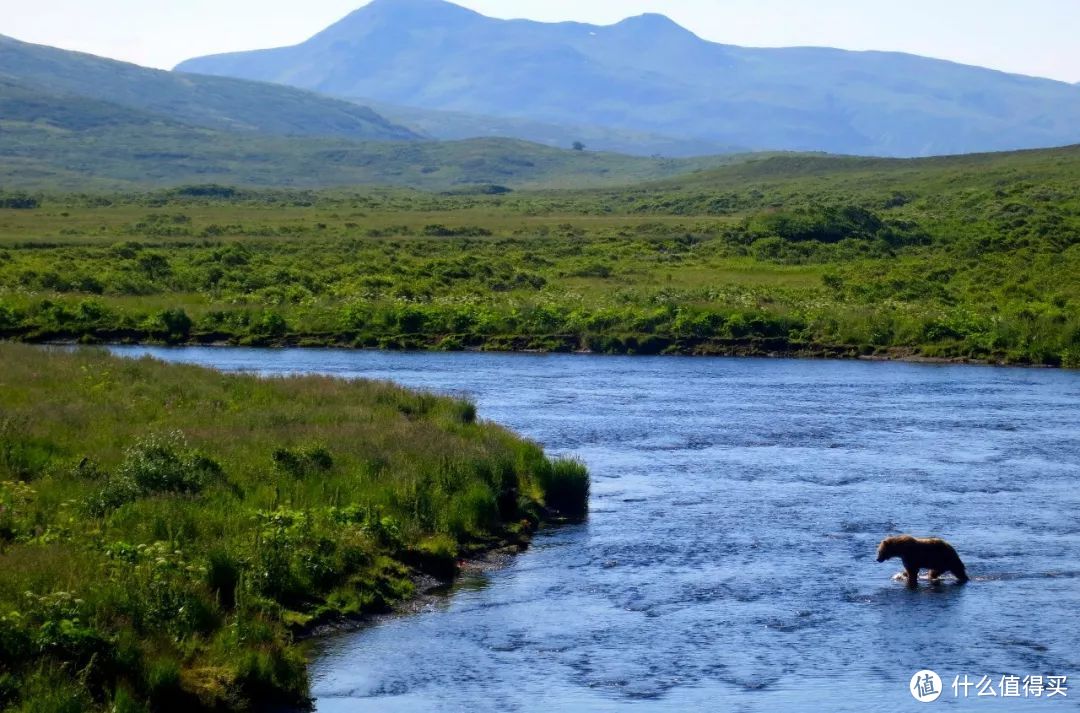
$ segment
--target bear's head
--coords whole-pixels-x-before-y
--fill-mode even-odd
[[[907,543],[911,542],[913,538],[905,535],[885,538],[878,546],[877,555],[877,562],[881,563],[887,560],[895,557],[902,556],[902,551]]]

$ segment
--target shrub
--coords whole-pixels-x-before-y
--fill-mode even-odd
[[[32,479],[40,473],[49,459],[49,452],[32,438],[27,423],[24,419],[8,416],[0,415],[0,474],[24,480]]]
[[[152,435],[141,440],[127,450],[123,461],[116,473],[109,477],[101,491],[87,501],[86,505],[91,513],[99,516],[143,496],[159,494],[198,494],[211,483],[221,479],[222,473],[220,466],[214,461],[188,447],[182,434],[176,432],[164,435]]]
[[[539,475],[539,484],[544,493],[545,504],[566,518],[581,519],[587,514],[590,485],[588,473],[584,465],[576,460],[560,459],[541,467]]]
[[[181,687],[181,667],[178,661],[168,658],[162,658],[150,663],[146,676],[146,685],[148,697],[151,704],[156,710],[174,710],[176,700],[182,700],[186,697]]]
[[[237,197],[239,191],[232,187],[215,184],[204,184],[202,185],[191,185],[181,186],[175,189],[175,194],[184,197],[198,197],[218,199],[229,199]]]
[[[242,564],[227,552],[217,549],[209,553],[207,567],[207,585],[217,598],[221,607],[227,610],[234,609],[236,602],[236,593],[241,581]]]
[[[437,535],[426,539],[418,544],[416,548],[407,554],[408,562],[422,571],[437,577],[450,579],[457,571],[458,546],[454,539],[446,535]]]
[[[238,667],[236,681],[238,688],[251,703],[271,704],[276,708],[310,705],[310,701],[297,692],[308,691],[308,683],[305,657],[295,649],[285,649],[279,643],[261,650],[249,651],[245,653]],[[287,696],[288,692],[293,692],[293,696]]]
[[[333,466],[333,459],[329,452],[321,446],[308,446],[297,449],[278,448],[272,454],[272,461],[278,470],[297,478],[307,477],[312,474],[331,470]]]
[[[89,498],[86,503],[87,510],[94,516],[101,516],[110,511],[136,500],[140,494],[138,487],[130,479],[111,477],[97,494]]]
[[[833,243],[849,238],[866,239],[876,237],[884,226],[883,220],[871,211],[851,205],[808,208],[789,211],[778,211],[754,217],[747,222],[747,227],[751,235],[762,237],[773,235],[789,241],[813,241]]]
[[[0,329],[9,329],[18,326],[20,320],[13,308],[0,304]]]
[[[152,435],[138,442],[126,451],[125,458],[116,475],[122,479],[130,479],[143,494],[166,493],[196,494],[207,485],[221,476],[221,468],[217,463],[189,448],[182,434],[175,432],[165,435]]]
[[[254,327],[253,331],[259,336],[272,337],[283,337],[287,332],[288,326],[284,318],[276,313],[269,312],[264,314],[257,324]]]
[[[475,424],[477,416],[477,409],[476,405],[468,401],[460,400],[455,400],[447,405],[448,414],[451,422],[466,425]]]
[[[185,341],[190,335],[192,327],[192,320],[182,308],[162,310],[151,325],[151,331],[160,336],[164,336],[169,342],[178,342]]]
[[[11,194],[7,195],[0,195],[0,209],[17,209],[21,210],[34,209],[40,207],[40,202],[37,198],[24,194]]]
[[[496,497],[490,487],[480,483],[476,483],[463,492],[454,496],[449,506],[448,527],[451,533],[458,537],[470,537],[488,534],[496,529],[498,521],[498,505]]]
[[[432,224],[424,227],[423,231],[424,235],[434,237],[476,237],[491,236],[492,232],[484,228],[473,226],[464,226],[455,228],[451,228],[441,224]]]

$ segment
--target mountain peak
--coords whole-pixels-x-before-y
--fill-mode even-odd
[[[397,9],[404,8],[426,9],[452,7],[462,9],[467,9],[446,0],[372,0],[357,9],[393,8]]]
[[[371,2],[357,9],[349,17],[376,16],[408,21],[424,18],[430,19],[433,17],[440,18],[452,16],[467,17],[480,17],[479,13],[472,10],[445,0],[372,0]]]
[[[656,28],[663,27],[685,29],[665,15],[658,13],[644,13],[639,15],[626,18],[617,24],[622,25],[629,25]]]
[[[612,29],[630,33],[651,38],[668,37],[676,36],[690,38],[696,37],[693,32],[680,25],[665,15],[657,13],[647,13],[629,17],[613,25]]]
[[[459,27],[482,16],[472,10],[444,0],[371,0],[373,1],[360,7],[313,38],[352,38],[383,27],[414,28],[437,26],[446,27]]]
[[[444,0],[374,0],[319,36],[293,47],[192,60],[180,66],[183,70],[285,83],[343,97],[365,98],[400,106],[560,125],[592,126],[753,148],[887,154],[894,156],[998,150],[1075,143],[1080,137],[1080,95],[1074,87],[906,55],[821,49],[744,48],[707,41],[660,13],[644,14],[608,26],[489,18]]]

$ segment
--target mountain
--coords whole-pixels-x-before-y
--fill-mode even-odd
[[[78,53],[24,43],[0,36],[0,186],[28,189],[111,189],[213,182],[245,186],[323,187],[377,184],[439,190],[472,190],[486,187],[610,186],[662,178],[739,159],[717,158],[676,160],[626,156],[604,152],[563,150],[522,141],[498,138],[442,142],[427,140],[367,108],[302,90],[261,82],[164,72]]]
[[[371,99],[341,97],[370,107],[393,122],[406,126],[426,137],[437,140],[459,140],[481,137],[516,138],[553,147],[568,148],[581,141],[589,150],[595,150],[643,156],[691,157],[746,152],[743,148],[700,139],[683,139],[627,129],[586,125],[546,123],[523,118],[501,117],[410,107],[386,103]]]
[[[0,187],[24,189],[102,190],[213,183],[247,186],[318,187],[369,185],[390,185],[436,190],[489,190],[495,185],[516,188],[610,186],[666,177],[736,159],[664,160],[604,153],[561,150],[520,141],[497,139],[458,141],[359,142],[339,137],[285,136],[191,125],[166,116],[99,99],[52,93],[0,78]]]
[[[754,149],[819,150],[839,153],[914,156],[1060,145],[1080,141],[1080,96],[1072,85],[898,53],[845,51],[825,48],[746,48],[707,42],[663,16],[650,13],[609,26],[493,19],[440,0],[376,0],[297,46],[192,59],[178,66],[181,71],[275,82],[345,97],[365,97],[390,104],[555,124],[597,126]]]
[[[48,95],[103,101],[128,110],[154,114],[163,120],[222,130],[245,131],[270,135],[330,136],[362,140],[407,140],[419,138],[414,132],[394,124],[367,108],[351,103],[320,96],[311,92],[273,84],[217,77],[195,76],[150,69],[131,64],[24,42],[0,35],[0,79],[9,88],[18,85],[26,91],[38,91]],[[0,103],[0,120],[5,119],[13,107]]]

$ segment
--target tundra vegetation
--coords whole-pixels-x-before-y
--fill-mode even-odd
[[[519,192],[491,184],[438,194],[394,189],[318,191],[252,190],[202,184],[129,194],[5,193],[0,204],[0,335],[17,340],[330,345],[385,348],[579,350],[610,353],[775,354],[944,358],[1080,367],[1080,147],[1062,149],[906,161],[790,155],[756,158],[670,180],[618,189]]]
[[[473,404],[379,383],[310,377],[264,379],[146,360],[119,359],[97,349],[63,350],[0,343],[0,686],[0,709],[26,712],[249,710],[268,704],[304,706],[308,688],[301,634],[335,621],[380,612],[413,595],[419,574],[449,579],[462,556],[505,543],[522,543],[546,517],[582,518],[588,494],[588,475],[577,462],[548,460],[539,447],[493,424],[478,422]]]

